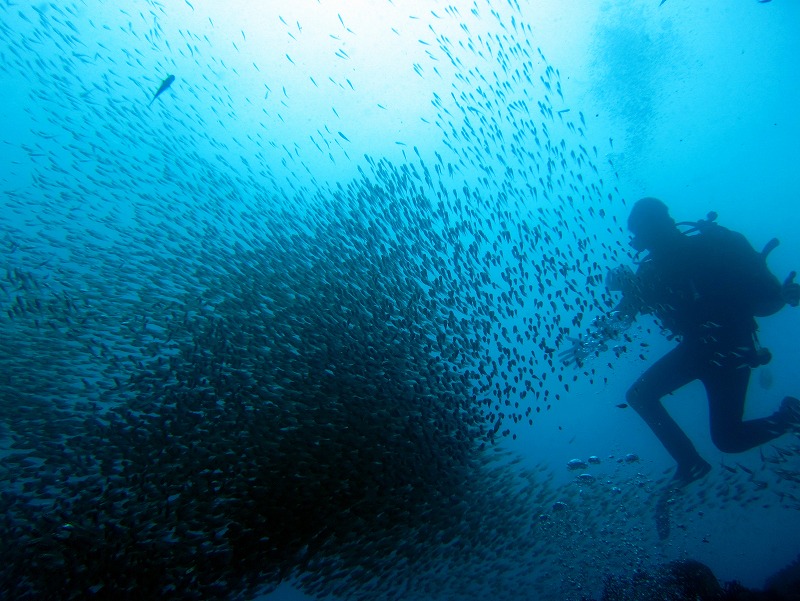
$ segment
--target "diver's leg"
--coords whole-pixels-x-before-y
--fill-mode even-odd
[[[706,388],[709,404],[711,435],[714,444],[722,451],[728,453],[739,453],[761,445],[782,435],[788,430],[786,421],[779,412],[764,418],[742,421],[746,396],[751,370],[748,366],[736,368],[715,367],[701,374],[700,378]]]
[[[678,464],[675,478],[686,484],[710,471],[710,465],[702,459],[689,439],[668,413],[661,402],[662,397],[678,389],[697,378],[696,365],[696,354],[686,345],[681,343],[654,364],[631,386],[626,395],[629,405],[637,411]]]

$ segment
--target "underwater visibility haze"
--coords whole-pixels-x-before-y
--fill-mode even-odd
[[[656,582],[667,600],[676,565],[716,594],[718,582],[792,595],[800,577],[800,440],[792,433],[743,454],[723,454],[711,442],[706,394],[697,381],[665,399],[666,406],[713,469],[681,490],[670,490],[674,462],[625,399],[625,390],[674,343],[648,315],[576,366],[558,356],[619,301],[605,285],[608,270],[637,261],[625,224],[634,201],[647,195],[662,198],[677,221],[697,221],[711,213],[760,249],[774,236],[781,241],[767,263],[779,280],[800,267],[800,76],[800,4],[786,0],[454,1],[377,0],[45,2],[0,3],[0,70],[3,80],[0,191],[0,597],[10,599],[644,599]],[[760,341],[773,359],[752,372],[745,418],[770,415],[786,395],[800,396],[800,311],[790,308],[758,320]]]

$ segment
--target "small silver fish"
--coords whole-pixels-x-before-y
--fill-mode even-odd
[[[165,79],[164,79],[159,88],[153,97],[148,105],[149,107],[155,100],[155,99],[169,88],[175,80],[175,75],[170,75]]]

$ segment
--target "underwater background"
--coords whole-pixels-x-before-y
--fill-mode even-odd
[[[664,199],[677,221],[695,221],[716,210],[719,223],[745,234],[757,249],[779,237],[768,265],[781,280],[800,265],[800,76],[800,5],[783,0],[570,2],[349,0],[28,3],[0,3],[2,158],[0,232],[0,590],[6,599],[160,598],[517,599],[598,599],[608,578],[644,574],[678,558],[702,561],[720,581],[758,588],[800,554],[800,446],[795,435],[732,457],[711,444],[704,390],[693,382],[665,403],[714,470],[670,500],[671,533],[661,540],[655,528],[655,502],[671,476],[672,461],[633,409],[619,407],[631,382],[672,345],[646,316],[622,339],[580,368],[560,364],[557,354],[617,300],[603,285],[608,268],[633,262],[624,225],[632,202],[645,195]],[[745,417],[769,415],[784,396],[800,394],[800,313],[789,308],[759,322],[759,337],[774,359],[752,373]]]

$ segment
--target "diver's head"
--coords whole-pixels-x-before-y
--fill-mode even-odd
[[[646,250],[651,251],[668,244],[675,239],[675,235],[680,233],[669,213],[667,206],[660,200],[650,197],[645,197],[635,202],[628,219],[628,228],[633,235],[630,245],[638,252]]]

